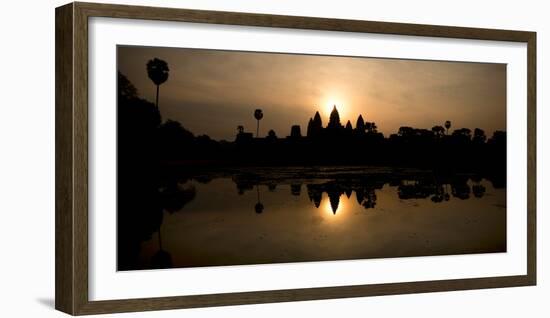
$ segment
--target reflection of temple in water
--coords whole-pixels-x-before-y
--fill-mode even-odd
[[[119,230],[119,245],[120,249],[118,269],[130,270],[139,264],[138,255],[141,242],[156,238],[158,245],[154,247],[155,251],[144,266],[148,268],[170,268],[176,260],[171,258],[171,251],[162,245],[161,226],[164,216],[185,211],[184,207],[196,199],[201,188],[198,184],[207,184],[218,178],[231,178],[239,196],[249,196],[241,199],[247,201],[254,198],[250,205],[250,212],[265,220],[270,211],[270,204],[284,204],[283,200],[301,201],[308,200],[320,211],[341,216],[347,213],[350,200],[355,200],[366,211],[372,211],[379,207],[377,194],[382,197],[379,191],[388,186],[393,190],[386,192],[396,196],[400,200],[422,200],[430,204],[443,204],[451,200],[475,200],[485,196],[487,189],[505,187],[505,180],[484,179],[470,175],[458,175],[436,176],[429,174],[420,175],[411,173],[400,175],[385,173],[363,175],[355,173],[343,172],[334,167],[331,171],[323,170],[323,177],[310,177],[299,170],[291,170],[274,173],[266,173],[240,172],[219,176],[204,174],[193,176],[187,175],[183,178],[171,176],[157,188],[131,185],[132,192],[125,192],[128,197],[124,197],[118,216],[121,223]],[[269,192],[279,192],[285,195],[275,195]],[[272,202],[273,198],[279,198],[280,202]],[[314,174],[320,173],[315,169]]]
[[[397,187],[397,195],[400,200],[423,199],[428,199],[435,203],[449,201],[452,197],[463,200],[470,199],[472,194],[474,198],[480,198],[484,196],[486,189],[481,183],[481,178],[465,176],[456,176],[445,178],[426,177],[406,178],[393,177],[389,175],[374,175],[374,176],[338,179],[320,183],[316,180],[311,180],[311,183],[304,182],[306,187],[309,200],[313,203],[316,208],[320,208],[325,192],[327,196],[332,211],[335,215],[340,204],[340,196],[345,195],[348,199],[355,193],[358,204],[367,209],[375,209],[377,202],[376,190],[380,190],[386,184],[392,187]],[[284,180],[280,181],[274,180],[264,180],[259,176],[245,174],[233,177],[233,181],[236,185],[238,193],[241,195],[259,185],[267,186],[269,191],[275,191],[277,184],[288,184],[290,188],[290,195],[300,197],[303,183]],[[259,210],[257,205],[255,211],[263,210],[263,204]],[[472,185],[468,184],[471,180]]]
[[[349,199],[355,191],[358,203],[366,209],[374,208],[376,204],[376,195],[375,190],[383,188],[384,182],[362,181],[338,182],[333,181],[321,184],[307,184],[308,195],[311,202],[313,202],[316,208],[320,208],[323,193],[327,193],[333,213],[337,212],[341,195],[345,195]]]
[[[401,180],[397,182],[388,182],[389,186],[396,186],[397,190],[398,198],[402,200],[421,199],[429,199],[435,203],[439,203],[450,200],[451,196],[462,200],[469,199],[472,192],[475,198],[480,198],[484,196],[486,189],[479,181],[475,181],[471,187],[468,183],[469,178],[459,178],[447,183],[439,183],[435,181],[423,180]],[[323,193],[327,194],[333,213],[337,212],[341,195],[346,195],[349,199],[354,191],[358,204],[367,209],[371,209],[375,208],[377,199],[376,190],[380,190],[384,186],[385,182],[342,182],[338,183],[334,182],[328,182],[323,184],[307,184],[308,196],[311,201],[318,209],[321,205]]]

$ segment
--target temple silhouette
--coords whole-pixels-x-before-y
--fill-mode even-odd
[[[325,127],[318,111],[309,119],[304,136],[300,125],[295,124],[290,127],[290,134],[285,137],[279,138],[274,130],[270,129],[266,137],[259,136],[245,130],[243,126],[238,126],[237,133],[234,141],[221,144],[216,150],[226,164],[237,165],[371,165],[417,167],[432,169],[473,170],[490,170],[496,173],[504,173],[506,162],[506,132],[496,130],[489,139],[482,129],[459,128],[450,133],[451,122],[447,121],[444,125],[436,125],[429,129],[422,129],[405,126],[400,127],[397,132],[387,137],[380,133],[375,122],[365,121],[363,115],[359,115],[354,126],[349,120],[343,126],[335,104]],[[203,163],[208,164],[208,158],[204,157]]]

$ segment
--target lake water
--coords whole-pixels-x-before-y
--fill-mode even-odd
[[[140,242],[130,269],[234,265],[336,260],[499,252],[506,252],[506,190],[503,185],[485,178],[465,174],[439,177],[428,172],[355,167],[340,168],[272,168],[250,169],[197,174],[180,179],[171,186],[162,187],[158,190],[165,203],[160,211],[158,226]]]

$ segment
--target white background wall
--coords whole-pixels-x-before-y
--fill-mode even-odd
[[[64,315],[53,310],[54,284],[54,8],[65,3],[61,1],[5,1],[0,12],[1,34],[0,66],[0,317],[60,317]],[[545,231],[549,225],[547,213],[550,207],[547,188],[550,175],[544,163],[550,159],[549,144],[543,142],[549,135],[550,112],[545,108],[550,95],[546,89],[550,82],[550,65],[547,60],[550,56],[550,25],[545,1],[406,1],[336,1],[276,0],[267,1],[241,0],[224,1],[202,0],[163,1],[159,0],[120,1],[119,3],[188,8],[372,20],[526,30],[538,32],[538,204],[538,253],[539,283],[537,287],[514,288],[317,301],[227,307],[115,315],[122,317],[219,317],[271,317],[309,315],[332,318],[336,316],[357,317],[371,316],[474,317],[488,316],[495,317],[548,317],[550,313],[550,276],[547,270],[550,251],[547,247],[550,237]]]

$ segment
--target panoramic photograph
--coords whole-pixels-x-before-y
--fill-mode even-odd
[[[506,64],[237,51],[185,48],[117,46],[117,271],[350,260],[506,252]]]

